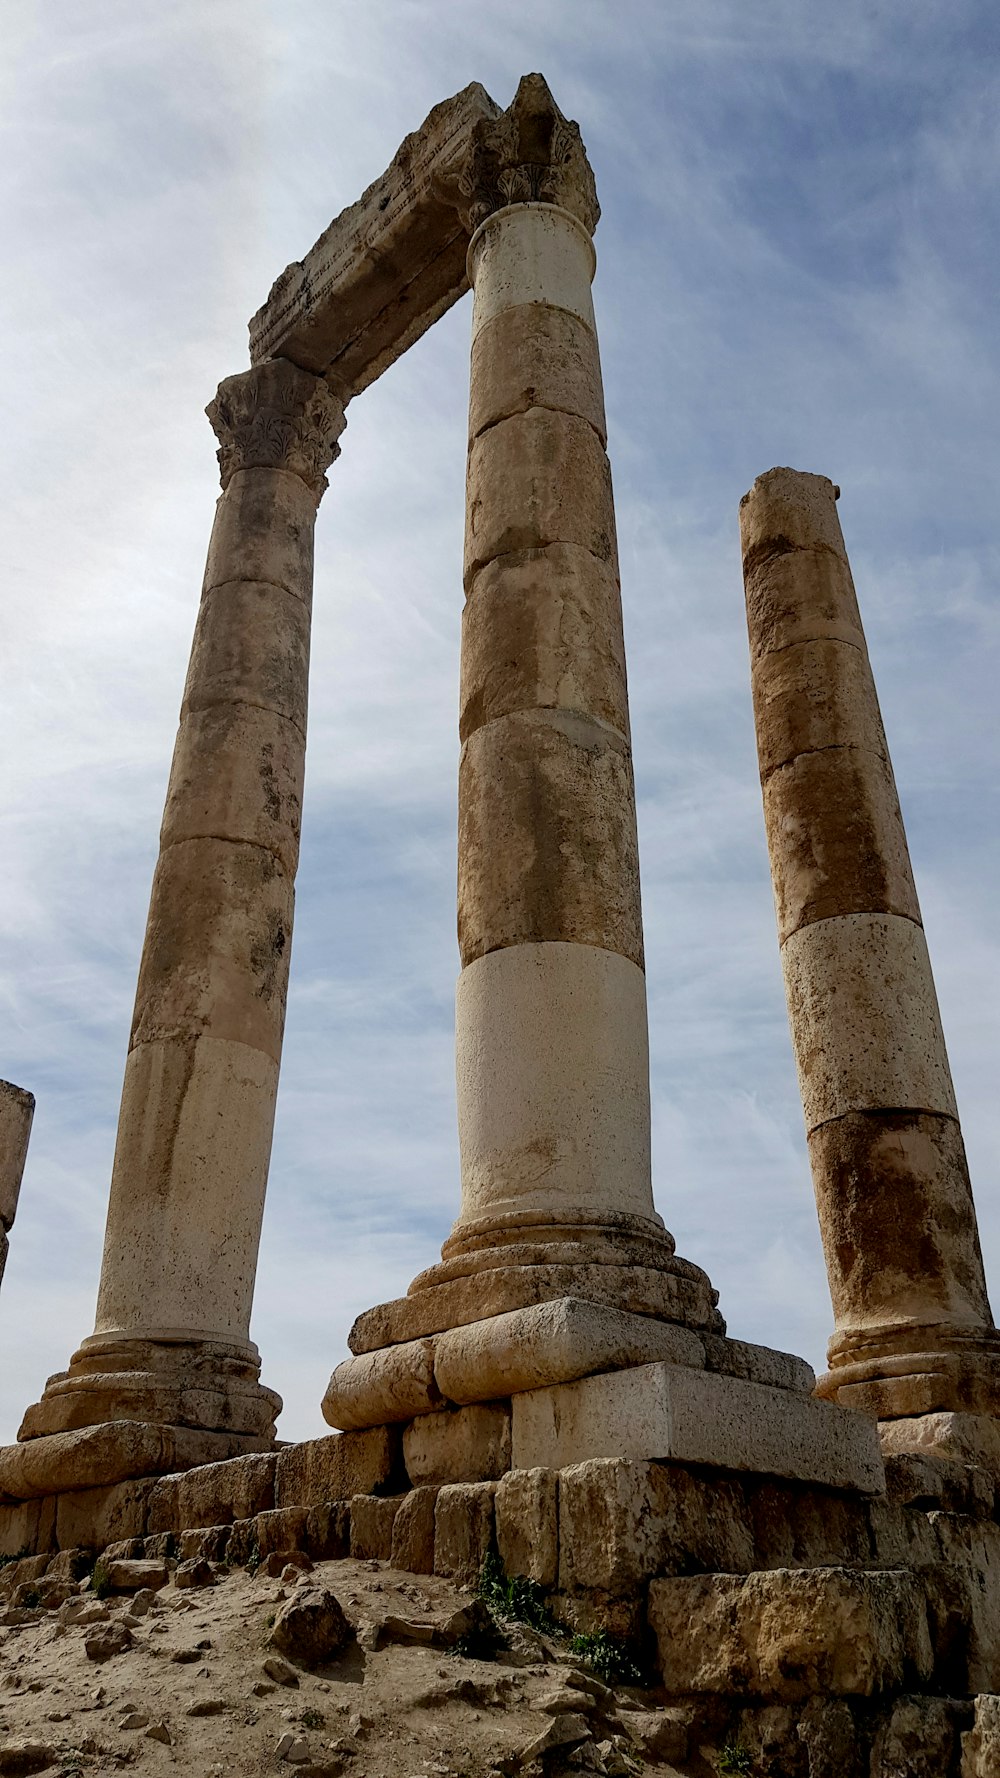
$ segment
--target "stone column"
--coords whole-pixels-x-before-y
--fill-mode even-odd
[[[760,772],[786,993],[835,1320],[822,1394],[892,1421],[947,1410],[996,1412],[998,1335],[994,1331],[957,1108],[894,780],[836,504],[839,491],[824,477],[775,468],[755,481],[740,512]]]
[[[32,1094],[0,1079],[0,1283],[3,1277],[8,1251],[8,1234],[14,1222],[34,1111],[35,1102]]]
[[[288,978],[303,779],[315,513],[344,422],[343,407],[321,380],[282,359],[224,380],[208,413],[219,440],[222,482],[167,795],[126,1067],[95,1330],[25,1418],[21,1439],[122,1419],[199,1430],[189,1461],[271,1446],[280,1398],[259,1384],[259,1358],[249,1326],[277,1088]]]
[[[597,335],[591,293],[598,208],[591,170],[576,127],[561,116],[540,76],[527,76],[507,114],[481,125],[458,184],[469,232],[468,276],[474,290],[460,712],[458,931],[462,966],[456,1008],[461,1209],[439,1263],[417,1277],[405,1297],[362,1314],[349,1336],[356,1359],[337,1369],[323,1405],[329,1422],[342,1428],[422,1411],[456,1386],[437,1360],[433,1384],[425,1337],[482,1321],[484,1346],[508,1353],[498,1372],[463,1373],[463,1387],[508,1394],[528,1372],[516,1355],[537,1342],[537,1320],[512,1323],[510,1314],[561,1301],[594,1304],[672,1324],[666,1335],[642,1323],[633,1341],[606,1342],[606,1367],[679,1353],[703,1363],[703,1346],[676,1331],[718,1334],[725,1329],[706,1272],[681,1258],[654,1207],[651,1181],[648,1040],[635,806],[614,514]]]

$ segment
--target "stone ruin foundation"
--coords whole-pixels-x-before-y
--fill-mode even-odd
[[[0,1457],[0,1583],[7,1593],[71,1551],[237,1561],[353,1555],[475,1584],[487,1555],[535,1583],[565,1623],[628,1638],[643,1650],[691,1737],[738,1731],[766,1770],[829,1778],[1000,1774],[1000,1447],[997,1348],[954,1094],[893,776],[831,482],[781,468],[760,476],[739,509],[760,770],[788,1006],[835,1318],[825,1377],[796,1357],[729,1337],[709,1277],[676,1249],[652,1202],[645,982],[634,795],[613,504],[591,286],[599,203],[581,137],[534,74],[504,112],[475,84],[435,109],[382,175],[277,282],[250,326],[252,368],[224,380],[210,406],[222,480],[175,748],[128,1053],[95,1326]],[[330,1436],[282,1447],[249,1324],[281,1052],[304,764],[314,520],[350,403],[471,286],[473,309],[460,725],[457,1052],[462,1201],[439,1264],[357,1321],[322,1402]],[[26,1095],[2,1088],[2,1227],[10,1227],[27,1137]]]

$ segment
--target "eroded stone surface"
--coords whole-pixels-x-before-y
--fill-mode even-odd
[[[649,1617],[658,1642],[666,1689],[675,1693],[743,1693],[762,1698],[795,1701],[813,1696],[868,1697],[909,1684],[927,1684],[934,1660],[924,1598],[918,1582],[905,1572],[860,1573],[832,1568],[807,1572],[776,1571],[742,1577],[722,1574],[655,1580],[650,1585]]]

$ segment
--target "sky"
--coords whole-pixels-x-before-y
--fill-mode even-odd
[[[784,1006],[755,756],[737,523],[738,499],[774,463],[827,474],[843,488],[840,506],[900,791],[968,1148],[989,1278],[1000,1299],[1000,947],[997,930],[1000,627],[997,481],[1000,363],[995,316],[1000,207],[1000,17],[993,0],[756,0],[324,0],[0,0],[0,218],[4,238],[3,695],[0,701],[0,1075],[36,1093],[36,1119],[0,1302],[0,1442],[92,1328],[126,1042],[162,806],[218,479],[205,407],[220,379],[247,365],[246,323],[278,275],[381,170],[434,104],[475,79],[506,106],[522,73],[539,69],[587,142],[602,205],[595,290],[614,469],[634,742],[649,995],[655,1201],[682,1254],[709,1270],[732,1334],[798,1352],[821,1369],[831,1318]],[[252,1330],[289,1439],[321,1433],[320,1397],[357,1312],[394,1296],[436,1256],[459,1206],[453,1054],[458,659],[470,305],[467,297],[354,404],[319,514],[307,786],[284,1058]]]

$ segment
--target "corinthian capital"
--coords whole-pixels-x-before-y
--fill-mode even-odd
[[[564,118],[541,74],[524,75],[511,106],[496,119],[481,118],[474,125],[468,150],[438,185],[456,206],[471,234],[492,212],[511,204],[534,201],[558,205],[575,215],[592,235],[600,215],[594,178],[576,122]]]
[[[339,454],[338,439],[346,424],[343,405],[323,380],[285,359],[277,358],[260,363],[247,371],[224,379],[206,412],[221,446],[217,453],[223,490],[238,469],[259,467],[285,469],[299,476],[319,499],[328,485],[324,472]]]

